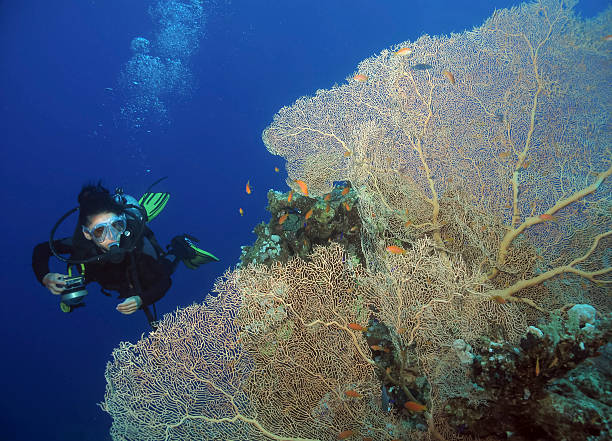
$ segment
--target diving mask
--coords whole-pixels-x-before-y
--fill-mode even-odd
[[[113,241],[118,242],[120,237],[125,231],[127,227],[126,215],[122,214],[111,217],[107,221],[96,224],[91,230],[83,226],[83,231],[89,233],[94,241],[98,243],[103,243],[108,237]]]

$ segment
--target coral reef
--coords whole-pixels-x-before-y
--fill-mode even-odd
[[[271,190],[268,193],[268,204],[267,209],[273,216],[268,224],[261,223],[253,229],[258,238],[253,245],[243,247],[240,259],[242,267],[252,263],[262,263],[270,266],[274,261],[285,262],[292,256],[298,256],[306,260],[316,245],[327,245],[333,241],[343,246],[356,262],[363,262],[360,239],[360,221],[357,208],[358,201],[355,192],[346,185],[333,188],[331,192],[322,197],[310,198],[293,191],[283,193]],[[287,215],[282,224],[278,221]]]
[[[136,345],[122,344],[107,368],[108,387],[103,409],[113,415],[113,439],[358,440],[601,440],[610,438],[610,343],[612,300],[610,296],[612,226],[609,77],[612,46],[606,37],[612,18],[612,7],[586,22],[573,14],[574,1],[544,0],[495,13],[480,28],[447,37],[424,36],[363,61],[349,83],[284,106],[262,136],[269,150],[287,159],[291,192],[267,194],[271,221],[254,227],[258,238],[253,246],[243,248],[240,267],[217,280],[215,299],[166,317],[157,331]],[[295,188],[298,181],[309,190],[305,197]]]
[[[609,393],[612,380],[607,363],[610,359],[610,346],[605,347],[612,337],[612,314],[606,314],[592,328],[580,329],[571,325],[570,320],[558,319],[544,327],[542,337],[530,332],[521,341],[518,346],[490,341],[488,349],[476,354],[473,365],[472,380],[481,391],[482,401],[477,407],[459,399],[450,400],[444,410],[453,416],[448,420],[458,430],[480,436],[494,435],[511,439],[570,440],[603,440],[609,438],[612,421],[610,421],[612,398]],[[595,368],[596,363],[606,368],[602,370]],[[599,354],[603,345],[605,354]]]

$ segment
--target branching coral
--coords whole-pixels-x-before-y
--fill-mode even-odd
[[[558,292],[542,300],[541,289],[528,290],[562,274],[578,276],[569,279],[575,286],[585,280],[600,306],[611,306],[603,293],[611,268],[604,258],[612,229],[610,176],[612,172],[609,119],[612,97],[608,92],[611,48],[601,40],[612,17],[612,9],[587,23],[573,16],[571,1],[546,0],[497,12],[480,27],[462,34],[434,38],[427,36],[396,46],[408,49],[399,55],[387,50],[360,63],[358,72],[368,78],[303,98],[280,111],[262,136],[269,150],[288,159],[290,178],[306,180],[314,195],[328,191],[332,181],[350,180],[360,199],[360,214],[365,230],[362,244],[370,271],[376,269],[386,246],[395,240],[407,245],[417,237],[431,236],[438,247],[478,262],[495,289],[490,295],[549,311],[573,300]],[[333,165],[319,167],[315,173],[303,166],[311,158],[336,154]],[[538,257],[539,275],[516,267]],[[460,225],[452,211],[458,207],[468,218]]]
[[[309,262],[294,257],[285,264],[255,265],[226,273],[216,284],[217,296],[204,305],[194,305],[164,318],[156,331],[136,345],[124,344],[113,353],[113,362],[108,364],[106,374],[108,384],[103,409],[113,416],[113,439],[164,440],[205,439],[311,441],[336,440],[341,432],[383,440],[397,439],[405,433],[393,415],[381,410],[380,387],[370,349],[363,334],[369,320],[373,301],[370,291],[356,284],[356,280],[363,275],[363,267],[353,264],[339,244],[326,247],[316,247]]]
[[[280,111],[262,136],[269,150],[287,158],[289,177],[307,182],[311,196],[320,197],[331,191],[334,181],[350,181],[352,198],[358,197],[359,231],[366,268],[360,267],[340,246],[315,247],[310,256],[296,246],[289,261],[248,266],[227,273],[215,284],[218,297],[207,305],[193,306],[164,319],[159,330],[136,345],[122,344],[107,369],[108,389],[103,408],[114,416],[112,435],[117,439],[225,439],[330,440],[357,436],[379,440],[460,437],[448,420],[454,402],[476,406],[487,401],[486,391],[474,385],[470,362],[485,350],[484,339],[501,341],[510,349],[533,323],[554,310],[564,311],[574,303],[590,302],[604,315],[612,309],[609,293],[612,254],[610,118],[612,99],[609,89],[611,44],[601,38],[612,20],[612,8],[586,23],[572,14],[573,1],[543,0],[496,13],[482,26],[471,31],[440,38],[425,36],[363,61],[359,66],[360,80],[300,100]],[[323,214],[326,204],[296,201],[280,218],[269,224],[270,241],[285,245],[299,239],[307,213]],[[381,409],[380,378],[397,385],[408,401],[401,412],[418,412],[427,425],[417,434]],[[379,338],[391,344],[368,346],[367,331],[374,315],[389,332]],[[387,369],[372,351],[385,354]],[[498,389],[517,392],[508,384]],[[501,372],[493,359],[491,371]],[[417,383],[423,374],[427,384]]]

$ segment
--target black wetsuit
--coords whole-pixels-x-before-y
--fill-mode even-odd
[[[114,263],[107,261],[85,264],[85,283],[98,282],[105,291],[117,291],[119,300],[138,295],[142,300],[142,308],[151,305],[162,298],[170,288],[172,282],[170,277],[176,267],[178,259],[172,261],[163,256],[163,251],[155,239],[151,231],[145,226],[145,232],[134,250],[126,254],[120,263]],[[84,238],[81,231],[77,229],[73,237],[56,240],[53,244],[57,252],[61,254],[69,254],[72,259],[84,259],[103,254],[101,250],[91,241]],[[49,271],[49,259],[52,254],[48,241],[37,245],[33,250],[32,265],[35,274],[40,283]],[[123,237],[121,244],[123,246]]]

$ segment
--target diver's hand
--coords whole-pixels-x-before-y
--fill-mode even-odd
[[[64,290],[65,285],[64,280],[69,276],[56,273],[48,273],[43,278],[42,282],[49,290],[52,294],[57,295],[61,294]]]
[[[142,304],[142,299],[138,296],[133,296],[128,298],[123,302],[119,304],[116,308],[118,311],[124,314],[131,314],[139,309]]]

